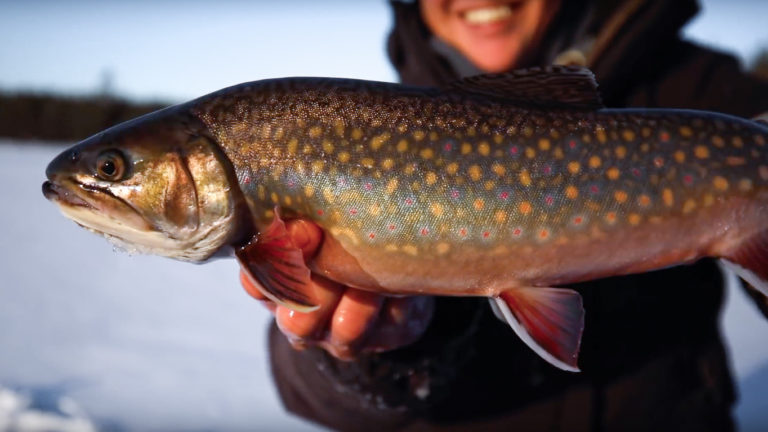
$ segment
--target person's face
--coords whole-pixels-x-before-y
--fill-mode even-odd
[[[433,34],[459,51],[480,69],[486,72],[500,72],[513,68],[527,49],[535,48],[559,6],[561,0],[420,0],[420,7],[422,16],[426,24]]]

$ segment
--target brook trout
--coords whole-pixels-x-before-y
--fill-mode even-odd
[[[575,372],[584,316],[580,294],[562,286],[589,279],[647,271],[710,257],[725,258],[742,277],[768,295],[768,262],[768,127],[762,123],[709,112],[662,109],[604,109],[592,73],[583,69],[552,67],[469,78],[440,89],[341,79],[300,78],[267,80],[239,85],[117,125],[66,150],[49,165],[43,191],[71,219],[127,249],[201,262],[221,251],[233,250],[247,272],[275,302],[303,312],[314,310],[308,292],[310,270],[345,285],[392,295],[418,294],[490,297],[523,341],[555,366]],[[284,219],[307,218],[322,227],[325,237],[318,254],[307,263],[285,232]]]

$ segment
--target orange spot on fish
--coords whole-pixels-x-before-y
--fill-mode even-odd
[[[548,238],[550,234],[548,230],[546,229],[541,229],[539,233],[539,238],[543,240]]]
[[[668,188],[665,188],[662,192],[662,197],[663,201],[666,206],[670,207],[674,205],[674,196],[672,190]]]
[[[670,135],[668,132],[664,131],[660,133],[659,136],[661,142],[668,142],[670,139]]]
[[[484,200],[482,199],[476,199],[473,203],[473,207],[477,210],[482,210],[484,207]]]
[[[642,207],[647,207],[651,204],[651,200],[649,196],[644,194],[638,198],[638,204]]]
[[[572,185],[570,185],[566,187],[565,191],[566,197],[570,199],[574,199],[578,197],[579,193],[577,188]]]
[[[629,215],[627,220],[631,225],[635,226],[639,224],[641,220],[641,216],[639,214],[633,213]]]
[[[614,197],[617,202],[622,203],[626,202],[628,196],[626,192],[619,190],[614,193]]]
[[[519,204],[519,209],[522,214],[526,215],[530,213],[532,209],[532,207],[530,203],[526,201],[524,201]]]
[[[709,157],[709,149],[705,146],[698,146],[694,148],[694,153],[697,158],[704,159]]]
[[[614,212],[607,212],[605,216],[605,220],[610,224],[612,224],[616,222],[617,218],[617,214]]]
[[[323,216],[324,214],[324,210],[320,209],[319,208],[316,212],[318,216]]]
[[[724,191],[728,189],[729,185],[728,181],[723,177],[721,176],[716,176],[713,180],[713,184],[714,186],[717,190]]]

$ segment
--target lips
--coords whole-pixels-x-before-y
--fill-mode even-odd
[[[66,188],[56,183],[49,181],[45,181],[42,186],[43,195],[49,200],[63,204],[88,208],[92,208],[93,206]]]

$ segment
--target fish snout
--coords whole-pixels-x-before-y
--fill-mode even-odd
[[[45,181],[42,185],[42,192],[45,198],[49,200],[53,200],[57,198],[59,194],[51,181]]]
[[[50,182],[56,182],[57,178],[66,173],[71,173],[76,171],[79,165],[81,158],[81,154],[78,148],[73,148],[64,151],[54,158],[48,165],[46,169],[46,176]]]

